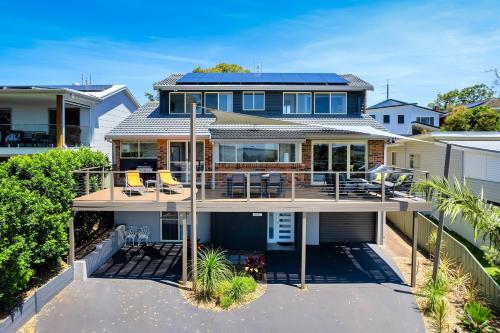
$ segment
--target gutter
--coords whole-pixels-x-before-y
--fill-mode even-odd
[[[309,85],[154,85],[154,89],[158,90],[179,91],[185,91],[189,90],[194,91],[219,91],[230,90],[239,91],[248,90],[281,91],[330,91],[364,91],[368,90],[373,92],[374,88],[370,85],[365,87],[358,87],[346,85],[315,85],[317,86]]]

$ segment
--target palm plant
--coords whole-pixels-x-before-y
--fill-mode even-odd
[[[491,310],[486,307],[482,306],[479,302],[472,301],[467,303],[464,308],[464,315],[460,318],[461,324],[468,332],[477,333],[490,332],[491,328],[489,324],[492,317]]]
[[[193,285],[196,296],[201,299],[204,299],[212,297],[216,294],[218,285],[223,281],[228,279],[232,276],[232,272],[230,264],[226,258],[225,251],[218,249],[208,248],[199,252],[199,257],[197,261],[198,269],[197,275],[194,280],[194,285]]]
[[[483,232],[483,238],[499,249],[500,245],[500,208],[492,205],[485,200],[482,193],[478,196],[470,189],[466,183],[462,185],[459,180],[455,178],[453,185],[446,178],[434,177],[430,180],[423,181],[414,185],[414,189],[425,192],[428,200],[434,199],[439,209],[454,222],[460,213],[464,220],[471,224],[474,229],[474,236],[476,239],[479,232]]]

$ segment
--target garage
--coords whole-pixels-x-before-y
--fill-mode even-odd
[[[319,224],[319,243],[355,242],[363,242],[374,243],[376,239],[376,218],[377,214],[374,212],[341,212],[337,213],[320,213]]]
[[[226,250],[266,250],[267,246],[267,214],[263,213],[212,213],[211,224],[211,234],[212,242],[216,247],[220,247]]]

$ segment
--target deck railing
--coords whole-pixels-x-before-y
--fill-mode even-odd
[[[422,193],[415,193],[412,189],[412,184],[427,178],[429,173],[420,170],[398,169],[391,168],[383,171],[331,171],[327,172],[301,171],[198,171],[196,179],[196,197],[198,201],[219,200],[251,201],[256,200],[286,200],[290,201],[301,200],[328,200],[332,201],[357,200],[387,201],[397,198],[412,198],[423,197]],[[176,201],[189,200],[191,184],[187,172],[175,171],[177,184],[173,182],[163,181],[159,171],[151,171],[139,172],[141,178],[139,184],[127,184],[127,171],[91,170],[75,171],[78,196],[86,196],[89,200],[104,201],[136,200],[153,201]],[[184,177],[179,177],[179,173],[185,173]]]

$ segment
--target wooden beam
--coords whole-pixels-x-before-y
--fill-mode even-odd
[[[192,278],[194,283],[195,279],[197,275],[197,221],[196,182],[197,178],[196,167],[196,103],[192,103],[191,120],[191,163],[191,192],[190,196],[191,208],[191,234],[192,258],[191,256],[192,264]]]
[[[187,283],[187,282],[188,268],[187,270],[188,262],[188,254],[187,233],[187,213],[181,213],[182,219],[182,282],[185,287]]]
[[[64,143],[63,140],[63,95],[57,95],[56,98],[56,135],[57,141],[56,139],[57,146],[58,148],[62,148]]]
[[[435,246],[434,265],[433,266],[432,279],[435,281],[437,277],[437,274],[439,266],[441,247],[443,230],[444,226],[444,212],[440,209],[439,216],[438,231],[437,238]],[[448,179],[449,174],[449,170],[451,155],[451,148],[452,148],[451,144],[447,144],[446,149],[444,165],[444,179]]]
[[[305,290],[306,286],[305,280],[306,268],[306,236],[307,236],[306,232],[307,222],[307,214],[306,212],[302,212],[302,225],[301,230],[302,228],[301,243],[301,273],[300,271],[301,277],[301,284],[300,288]]]
[[[411,269],[411,286],[414,287],[416,286],[417,264],[417,258],[418,236],[418,214],[417,212],[413,212],[413,222],[412,243],[412,248]]]

